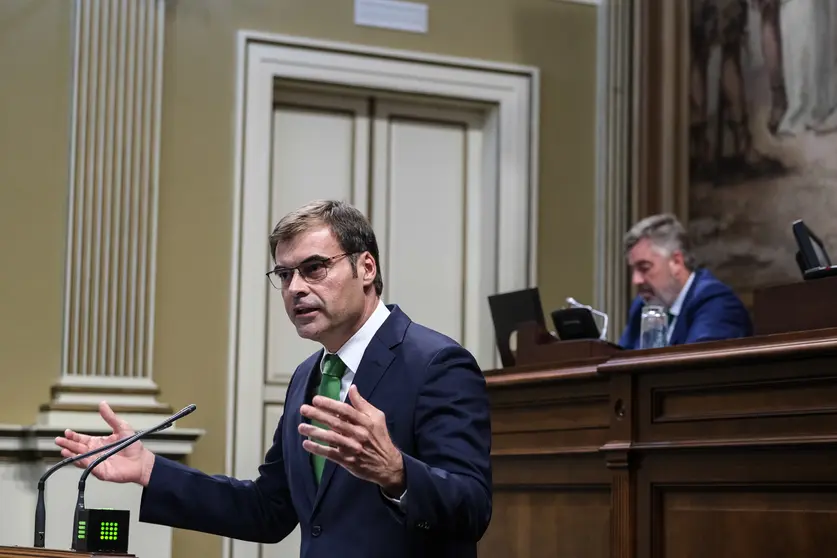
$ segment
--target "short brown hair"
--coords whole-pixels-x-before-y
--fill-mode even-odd
[[[313,227],[323,225],[328,226],[336,238],[342,250],[348,254],[355,274],[358,254],[367,251],[372,255],[376,265],[376,276],[373,283],[379,297],[383,291],[383,281],[379,258],[379,251],[375,234],[368,220],[358,209],[345,202],[333,200],[315,200],[287,214],[277,223],[269,237],[270,256],[275,259],[275,252],[278,244],[288,242],[301,233]]]
[[[673,214],[659,214],[647,217],[636,223],[624,237],[624,248],[626,255],[641,239],[646,238],[661,252],[669,256],[676,251],[680,251],[683,255],[685,267],[691,271],[696,267],[696,261],[691,249],[691,243],[685,229]]]

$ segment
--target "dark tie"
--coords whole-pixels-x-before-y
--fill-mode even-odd
[[[322,377],[318,390],[319,395],[339,401],[342,378],[346,370],[346,366],[336,354],[329,354],[324,357]],[[315,478],[318,485],[319,484],[325,464],[325,458],[317,455],[312,455]],[[311,421],[314,425],[327,430],[329,427],[316,421]],[[328,445],[323,442],[318,442],[324,445]]]

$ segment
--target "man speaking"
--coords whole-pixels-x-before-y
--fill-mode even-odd
[[[708,270],[696,267],[684,227],[673,215],[663,214],[648,217],[640,221],[625,235],[624,244],[633,283],[638,288],[638,294],[629,311],[628,322],[619,342],[626,349],[638,348],[643,305],[651,303],[663,306],[669,315],[668,345],[675,345],[752,336],[752,324],[747,309],[731,289],[712,275]]]
[[[364,215],[347,203],[317,200],[283,217],[268,239],[276,267],[267,273],[271,284],[281,292],[287,314],[301,337],[318,341],[323,347],[298,366],[287,389],[285,409],[257,478],[251,481],[207,474],[151,453],[138,442],[98,466],[92,474],[104,481],[139,483],[143,488],[139,520],[261,543],[277,543],[301,525],[301,558],[347,558],[404,557],[461,558],[476,557],[476,545],[490,523],[492,499],[489,405],[483,376],[473,356],[453,340],[412,321],[397,305],[384,305],[380,298],[383,288],[376,237]],[[91,437],[68,430],[56,440],[64,456],[77,455],[134,433],[129,425],[117,417],[105,402],[100,413],[113,430],[111,437]],[[90,459],[75,462],[85,468]]]

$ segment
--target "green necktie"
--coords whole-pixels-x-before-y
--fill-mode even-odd
[[[346,370],[346,366],[336,354],[329,354],[324,357],[322,377],[318,390],[319,395],[339,401],[342,378]],[[317,455],[312,455],[313,459],[313,464],[316,482],[319,484],[325,464],[325,458]],[[327,430],[329,427],[317,421],[311,421],[314,425]],[[328,444],[320,441],[324,445]]]

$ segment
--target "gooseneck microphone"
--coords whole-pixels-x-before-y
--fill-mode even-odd
[[[565,300],[569,305],[577,308],[581,308],[589,310],[593,314],[603,318],[603,323],[600,334],[600,340],[606,339],[609,318],[607,313],[594,309],[592,306],[580,303],[572,297],[567,297]]]
[[[127,447],[148,436],[172,426],[174,422],[196,411],[196,405],[190,404],[158,425],[130,436],[98,450],[105,452],[86,467],[78,482],[78,494],[74,517],[72,549],[85,552],[109,552],[126,553],[128,544],[128,528],[130,511],[124,510],[100,509],[85,509],[84,496],[87,478],[98,465]]]
[[[86,485],[86,479],[91,474],[92,470],[102,462],[148,435],[152,434],[165,429],[171,427],[175,421],[190,414],[196,410],[196,405],[191,404],[156,426],[133,435],[120,441],[111,448],[105,453],[89,464],[82,474],[79,481],[78,488],[79,492],[76,506],[78,510],[84,510],[84,493]]]
[[[46,521],[45,502],[45,484],[47,479],[60,468],[86,458],[108,450],[119,444],[123,440],[117,440],[113,442],[95,449],[88,452],[67,458],[49,468],[41,477],[38,482],[38,491],[35,515],[34,547],[39,548],[44,548],[45,542],[45,525]]]

